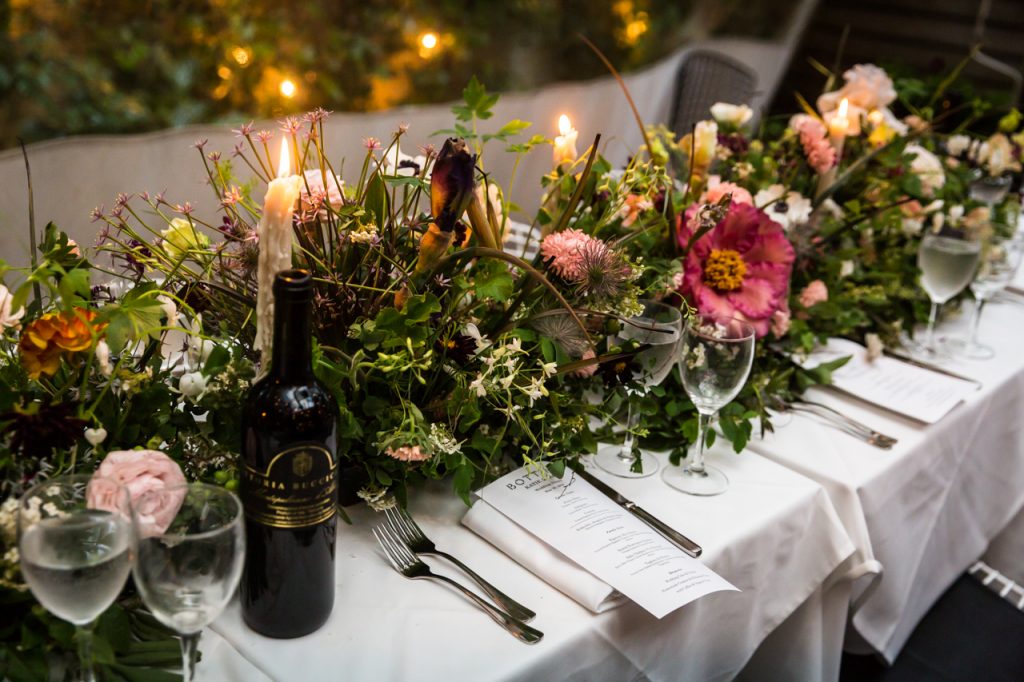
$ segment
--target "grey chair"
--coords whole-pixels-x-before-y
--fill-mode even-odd
[[[710,118],[710,107],[717,102],[736,104],[749,104],[755,93],[756,73],[744,64],[722,53],[709,50],[695,50],[684,55],[678,69],[668,126],[679,136],[689,132],[698,121]]]

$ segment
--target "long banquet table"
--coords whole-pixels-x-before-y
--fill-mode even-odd
[[[730,475],[731,490],[717,498],[693,498],[665,488],[658,477],[636,480],[602,478],[702,544],[706,563],[743,591],[711,594],[658,621],[631,603],[596,616],[551,587],[458,523],[465,506],[438,485],[412,499],[412,512],[439,545],[457,555],[539,613],[534,624],[546,633],[545,641],[531,647],[515,641],[459,597],[439,586],[406,580],[389,568],[369,533],[376,516],[366,508],[350,509],[354,524],[342,528],[338,544],[337,599],[333,616],[321,631],[300,640],[274,641],[246,630],[235,603],[214,625],[204,648],[205,679],[333,680],[474,679],[499,680],[552,679],[604,680],[837,679],[842,646],[857,640],[892,661],[929,606],[982,552],[1024,505],[1024,354],[1019,352],[1024,313],[1022,301],[989,304],[980,332],[998,351],[995,361],[958,363],[954,370],[981,381],[979,390],[938,424],[927,427],[826,389],[813,396],[901,440],[892,451],[878,450],[804,417],[794,416],[738,457],[718,444],[709,456]],[[428,560],[436,570],[459,578],[441,561]],[[945,333],[961,333],[964,320],[943,326]],[[849,616],[854,627],[844,634]]]

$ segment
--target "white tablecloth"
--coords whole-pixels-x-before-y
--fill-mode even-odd
[[[930,606],[985,549],[1024,504],[1024,348],[1024,305],[993,302],[986,307],[980,330],[984,341],[996,348],[995,360],[946,363],[951,370],[983,382],[979,390],[938,424],[927,427],[826,389],[811,391],[813,398],[826,402],[900,441],[892,451],[881,451],[799,414],[751,448],[821,483],[827,489],[855,545],[860,562],[875,558],[885,567],[876,589],[853,616],[854,630],[891,663]],[[940,328],[951,336],[962,333],[967,321],[962,318]]]
[[[829,577],[844,573],[854,548],[821,486],[757,455],[724,453],[714,456],[733,483],[727,494],[713,498],[693,498],[667,488],[659,478],[609,481],[704,546],[704,561],[743,591],[712,594],[658,621],[632,603],[596,616],[558,592],[458,523],[465,506],[437,486],[415,496],[411,505],[414,515],[438,546],[458,556],[539,614],[533,624],[547,634],[542,642],[531,647],[518,642],[445,586],[402,578],[388,566],[368,531],[377,520],[368,508],[350,509],[354,525],[341,527],[338,541],[336,602],[332,617],[320,631],[298,640],[270,640],[246,629],[235,602],[212,627],[242,656],[274,680],[500,680],[681,680],[733,679],[764,642],[747,674],[753,678],[832,679],[837,675],[839,644],[846,618],[847,601],[842,587],[832,588]],[[442,561],[427,558],[436,571],[460,576]],[[784,642],[769,636],[781,623]]]

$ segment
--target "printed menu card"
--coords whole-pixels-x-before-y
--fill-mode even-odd
[[[834,386],[847,393],[884,408],[929,424],[937,422],[978,387],[975,383],[930,370],[883,355],[868,361],[866,348],[855,342],[832,337],[826,345],[816,350],[798,364],[808,369],[848,355],[851,360],[831,374]]]
[[[481,499],[658,618],[662,617],[692,601],[713,592],[737,589],[698,560],[690,557],[651,528],[568,469],[561,480],[545,472],[527,472],[522,468],[501,478],[476,493]]]

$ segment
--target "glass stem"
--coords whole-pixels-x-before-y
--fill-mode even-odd
[[[696,454],[693,460],[687,468],[690,473],[698,475],[704,475],[706,471],[705,469],[704,454],[707,431],[711,422],[712,415],[699,412],[698,417],[697,448]]]
[[[640,413],[639,409],[635,407],[635,400],[629,400],[627,410],[627,421],[623,444],[618,456],[624,463],[632,464],[635,458],[634,449],[636,446],[636,441],[634,433],[639,423]],[[638,397],[638,394],[631,394],[629,397],[633,398]]]
[[[87,624],[77,626],[76,631],[76,636],[78,653],[81,670],[81,678],[83,682],[96,682],[96,677],[93,665],[93,633],[96,622],[95,620]]]
[[[183,664],[182,673],[184,682],[191,682],[194,678],[200,632],[189,634],[180,634],[180,640]]]
[[[935,329],[939,307],[938,303],[932,300],[929,318],[925,346],[926,350],[933,353],[936,351],[935,346]]]
[[[987,301],[987,297],[979,297],[976,299],[974,312],[971,324],[970,346],[979,346],[978,333],[982,311]]]

